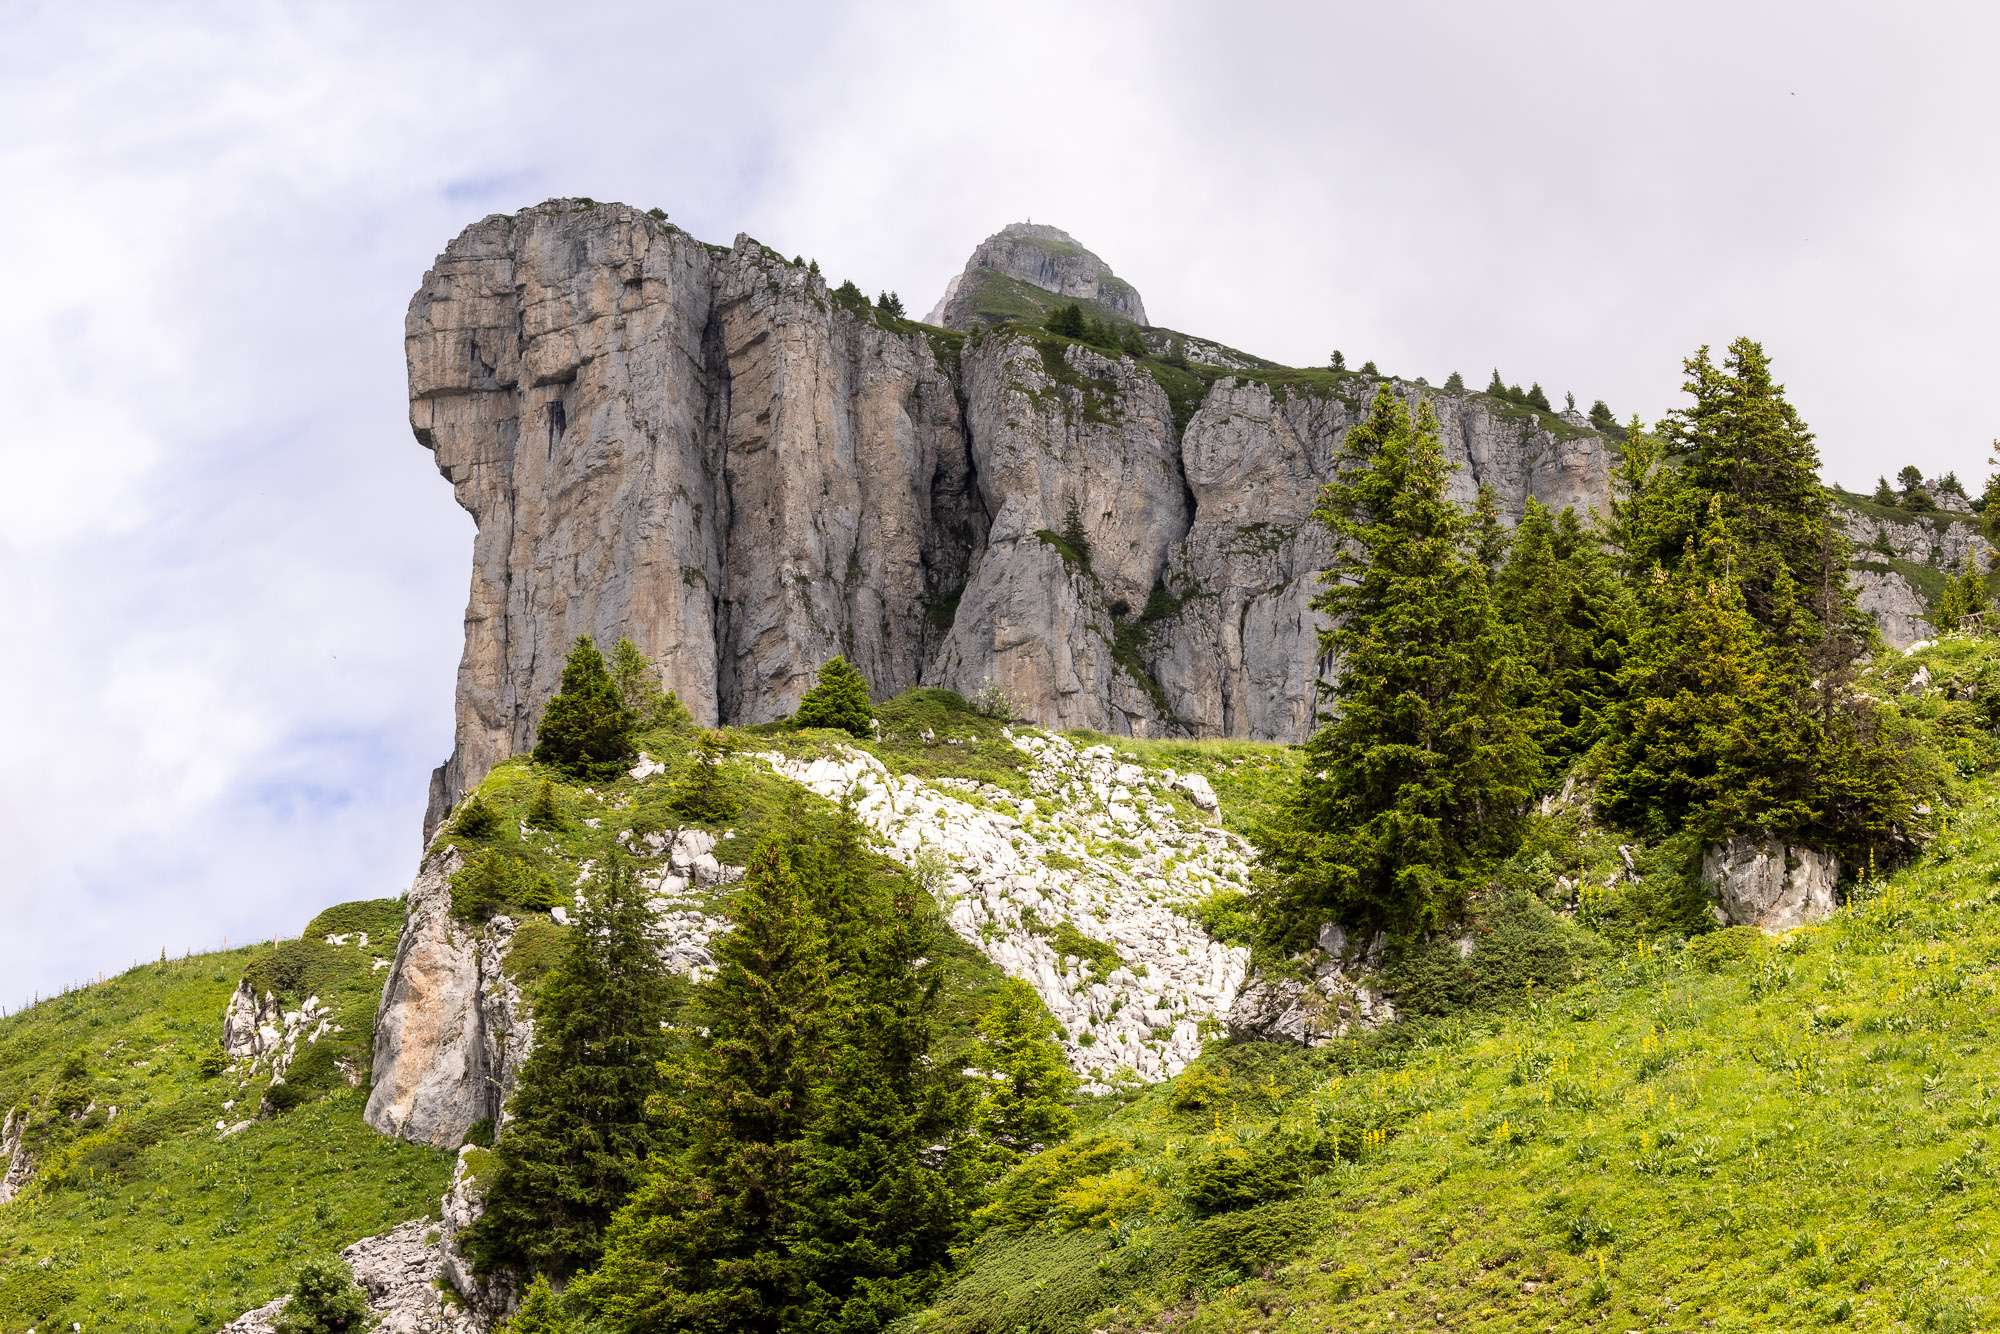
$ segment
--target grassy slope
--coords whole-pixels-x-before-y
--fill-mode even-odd
[[[1174,1084],[1153,1090],[1101,1126],[1104,1158],[1078,1175],[1056,1164],[1017,1213],[1040,1223],[986,1240],[921,1326],[932,1331],[1173,1330],[1795,1328],[1843,1322],[1857,1328],[1980,1329],[2000,1317],[2000,1278],[1988,1241],[2000,1219],[1993,1127],[2000,1118],[2000,1050],[1994,1047],[2000,956],[2000,781],[1986,777],[1926,861],[1881,883],[1825,925],[1771,941],[1745,929],[1713,934],[1682,950],[1628,954],[1595,981],[1497,1017],[1454,1019],[1312,1053],[1253,1046],[1219,1050]],[[1229,1153],[1287,1167],[1265,1181],[1257,1208],[1195,1216],[1206,1161]]]
[[[45,1329],[207,1331],[288,1287],[301,1262],[435,1209],[449,1174],[449,1156],[381,1137],[360,1120],[366,1089],[341,1088],[221,1140],[214,1123],[253,1114],[256,1087],[245,1097],[228,1073],[204,1073],[203,1057],[218,1052],[223,1009],[241,974],[270,952],[266,946],[146,966],[0,1020],[0,1100],[14,1105],[49,1094],[71,1052],[85,1052],[89,1097],[120,1112],[106,1124],[102,1111],[61,1128],[28,1192],[0,1210],[0,1332]]]

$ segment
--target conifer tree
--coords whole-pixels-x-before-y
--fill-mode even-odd
[[[803,1274],[788,1246],[802,1203],[796,1162],[825,1070],[825,1033],[831,984],[820,925],[792,864],[793,840],[782,832],[761,843],[727,909],[729,929],[715,938],[716,975],[696,993],[695,1016],[706,1040],[693,1044],[670,1074],[673,1122],[686,1143],[679,1153],[660,1160],[612,1226],[601,1265],[576,1285],[577,1300],[612,1331],[779,1331],[794,1328],[791,1317],[803,1292]]]
[[[1077,303],[1068,303],[1053,310],[1045,321],[1045,326],[1049,331],[1066,337],[1082,339],[1086,332],[1085,316]]]
[[[1507,389],[1496,367],[1492,372],[1490,380],[1485,392],[1491,396],[1504,399],[1507,395]]]
[[[971,1061],[988,1075],[978,1113],[978,1127],[983,1138],[1008,1156],[1032,1153],[1063,1141],[1074,1131],[1076,1119],[1068,1104],[1078,1083],[1057,1041],[1055,1024],[1028,983],[1009,978],[992,1006],[980,1018]]]
[[[676,784],[672,797],[673,807],[687,818],[703,824],[719,824],[734,818],[740,805],[721,765],[728,748],[720,731],[703,729],[696,734],[694,751],[689,768]]]
[[[662,688],[657,671],[629,638],[621,637],[615,646],[609,666],[610,675],[619,697],[639,728],[692,728],[692,717],[675,692]]]
[[[565,663],[559,692],[551,698],[542,716],[532,757],[583,780],[603,781],[615,778],[629,766],[635,756],[631,740],[635,719],[620,698],[601,654],[588,636],[580,636]]]
[[[1529,406],[1545,411],[1550,410],[1551,404],[1545,392],[1538,382],[1533,382],[1524,397],[1524,402]]]
[[[1897,485],[1901,495],[1906,502],[1922,489],[1923,479],[1921,470],[1914,465],[1905,465],[1898,472]]]
[[[1963,570],[1949,581],[1940,594],[1932,616],[1939,630],[1966,629],[1970,618],[1983,616],[1991,607],[1984,579],[1978,571],[1975,557],[1968,556]]]
[[[1616,725],[1598,803],[1612,819],[1659,838],[1691,826],[1709,840],[1754,829],[1792,831],[1809,824],[1814,813],[1806,790],[1817,745],[1811,718],[1801,706],[1807,685],[1800,656],[1775,651],[1747,604],[1736,573],[1746,562],[1726,524],[1711,525],[1699,551],[1691,549],[1671,573],[1658,568],[1641,593],[1639,624],[1623,685],[1627,702]]]
[[[933,1060],[943,947],[931,903],[914,883],[901,875],[881,883],[869,874],[858,822],[848,810],[810,840],[818,855],[805,860],[839,980],[833,991],[827,1078],[817,1092],[813,1120],[800,1152],[801,1213],[792,1244],[806,1279],[801,1328],[871,1334],[916,1307],[942,1278],[965,1218],[966,1133],[973,1106],[962,1078]]]
[[[1346,359],[1343,351],[1337,348],[1330,353],[1329,364],[1331,370],[1343,372],[1346,368]]]
[[[1462,375],[1455,370],[1449,374],[1444,386],[1444,392],[1458,394],[1465,392],[1465,386]]]
[[[1364,361],[1360,369],[1360,374],[1371,376],[1378,376],[1380,373],[1374,361],[1370,359]]]
[[[901,318],[906,314],[904,304],[898,293],[891,291],[886,291],[879,294],[877,300],[877,308],[892,317]]]
[[[1630,621],[1625,589],[1595,536],[1568,508],[1555,517],[1532,496],[1515,531],[1509,559],[1495,579],[1495,600],[1517,632],[1519,651],[1527,668],[1522,699],[1545,764],[1545,777],[1552,782],[1602,737],[1623,659]]]
[[[1489,483],[1481,482],[1476,489],[1473,516],[1473,549],[1481,567],[1490,573],[1497,570],[1506,559],[1512,538],[1499,518],[1497,493]]]
[[[307,1262],[302,1268],[289,1300],[272,1325],[277,1334],[357,1334],[368,1327],[372,1319],[366,1296],[355,1282],[348,1266],[341,1260]]]
[[[1617,427],[1616,419],[1603,399],[1594,400],[1587,415],[1589,421],[1593,428],[1601,432],[1609,433]]]
[[[637,1183],[655,1136],[646,1114],[647,1100],[658,1087],[657,1065],[668,1051],[661,1027],[668,1013],[668,976],[652,936],[653,915],[629,865],[619,856],[582,892],[561,959],[537,990],[535,1044],[523,1068],[495,1149],[496,1170],[483,1215],[464,1236],[464,1248],[481,1272],[506,1267],[563,1278],[589,1266],[600,1254],[605,1226]]]
[[[529,1285],[518,1308],[501,1327],[501,1334],[572,1334],[576,1327],[563,1311],[560,1300],[545,1277],[538,1275]]]
[[[1306,938],[1330,914],[1348,922],[1411,931],[1439,924],[1455,910],[1477,870],[1512,847],[1536,776],[1538,755],[1513,705],[1521,671],[1509,633],[1494,612],[1463,515],[1444,495],[1449,469],[1427,401],[1414,419],[1386,385],[1344,442],[1337,477],[1324,489],[1315,513],[1337,540],[1339,553],[1313,606],[1329,619],[1320,645],[1339,665],[1322,723],[1307,745],[1304,772],[1267,844],[1286,885],[1277,918],[1266,917],[1266,930],[1285,943]]]
[[[859,738],[870,737],[873,712],[868,685],[861,673],[839,655],[822,666],[815,684],[803,697],[793,719],[796,727],[822,727],[843,730]]]
[[[1875,504],[1893,507],[1897,502],[1897,495],[1892,489],[1886,476],[1879,476],[1872,497]]]
[[[1124,329],[1120,338],[1120,347],[1123,353],[1138,359],[1143,359],[1149,356],[1150,352],[1143,337],[1136,327],[1129,326]]]

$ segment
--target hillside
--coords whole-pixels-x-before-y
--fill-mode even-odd
[[[2000,786],[1989,740],[1968,733],[1959,765],[1977,776],[1923,860],[1891,876],[1863,879],[1825,924],[1774,936],[1739,927],[1680,939],[1625,938],[1586,895],[1576,919],[1614,948],[1575,969],[1576,985],[1536,985],[1534,955],[1549,939],[1517,935],[1484,963],[1514,985],[1497,1006],[1416,1018],[1312,1050],[1252,1043],[1211,1050],[1195,1068],[1145,1093],[1082,1137],[1027,1163],[999,1191],[965,1270],[916,1327],[928,1331],[1543,1329],[1988,1328],[2000,1301],[2000,1281],[1985,1252],[1997,1212],[1991,1185],[2000,1078],[1993,999],[2000,982]],[[1954,637],[1892,671],[1947,713],[1982,698],[1994,666],[1984,651]]]
[[[291,1283],[301,1263],[435,1210],[451,1169],[448,1156],[375,1134],[362,1120],[366,1065],[352,1087],[334,1070],[333,1056],[355,1052],[364,1063],[381,973],[371,962],[392,955],[401,912],[394,901],[333,908],[315,920],[302,940],[148,964],[0,1020],[0,1107],[26,1119],[21,1194],[0,1207],[0,1332],[42,1329],[209,1331]],[[345,1031],[327,1033],[296,1061],[291,1092],[270,1115],[258,1115],[270,1080],[269,1062],[226,1061],[221,1036],[224,1014],[245,975],[271,983],[291,1008],[304,1003],[303,985],[331,1005]],[[324,943],[358,920],[375,926],[372,948]]]

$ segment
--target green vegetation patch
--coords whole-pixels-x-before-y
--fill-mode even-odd
[[[45,1135],[30,1127],[39,1168],[27,1191],[0,1210],[0,1330],[46,1329],[209,1331],[289,1288],[302,1262],[436,1209],[450,1172],[450,1156],[379,1135],[360,1120],[367,1089],[346,1087],[221,1139],[214,1125],[256,1115],[256,1106],[220,1068],[218,1040],[223,1010],[245,967],[269,955],[267,950],[238,950],[146,966],[0,1020],[0,1104],[38,1109],[65,1084],[64,1070],[81,1054],[80,1091],[98,1110]],[[349,946],[348,954],[367,969],[366,956]],[[370,905],[344,905],[358,918]]]

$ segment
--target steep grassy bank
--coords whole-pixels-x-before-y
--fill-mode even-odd
[[[1227,1047],[1107,1120],[1090,1136],[1031,1160],[1009,1184],[965,1270],[918,1326],[926,1331],[1548,1329],[1988,1328],[2000,1312],[2000,1272],[1991,1261],[2000,1088],[1994,993],[2000,989],[2000,781],[1985,777],[1923,862],[1870,886],[1827,924],[1774,940],[1733,928],[1666,950],[1637,945],[1589,982],[1553,996],[1526,994],[1508,1012],[1414,1023],[1312,1053],[1258,1046]]]
[[[0,1209],[0,1332],[40,1329],[207,1331],[289,1286],[301,1263],[400,1222],[435,1212],[449,1173],[449,1156],[378,1136],[360,1120],[366,1089],[339,1085],[225,1137],[217,1129],[255,1115],[265,1080],[243,1087],[221,1060],[219,1033],[226,1003],[246,970],[268,964],[276,951],[260,946],[145,966],[0,1020],[0,1105],[29,1108],[37,1172],[23,1195]],[[365,990],[371,966],[362,951],[350,949],[345,973],[326,980]]]

